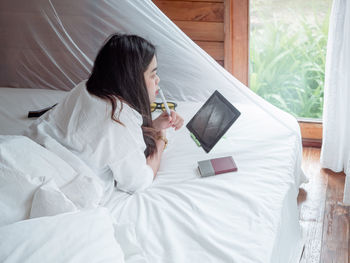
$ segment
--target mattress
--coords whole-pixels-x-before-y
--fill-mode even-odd
[[[304,180],[301,168],[301,154],[300,135],[282,125],[267,113],[252,104],[235,104],[242,114],[209,154],[195,144],[185,127],[177,131],[169,131],[167,135],[169,140],[168,146],[164,153],[158,174],[152,186],[145,190],[131,195],[116,190],[106,205],[119,224],[132,224],[135,229],[135,235],[149,262],[265,262],[299,262],[303,244],[302,233],[298,220],[297,198],[299,185]],[[38,109],[52,105],[64,97],[65,92],[59,91],[0,88],[0,135],[19,134],[32,122],[26,118],[28,110]],[[200,179],[197,167],[197,161],[224,156],[233,156],[239,171]],[[177,112],[183,116],[186,124],[203,103],[178,102]]]

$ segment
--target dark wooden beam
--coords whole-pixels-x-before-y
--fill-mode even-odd
[[[243,83],[248,86],[249,58],[249,0],[224,0],[225,8],[225,15],[224,19],[225,29],[225,45],[224,49],[225,57],[225,68],[235,76],[239,80]]]

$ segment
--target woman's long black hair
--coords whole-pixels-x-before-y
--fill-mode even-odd
[[[143,135],[146,146],[145,154],[146,158],[156,152],[155,138],[157,134],[156,130],[152,126],[152,122],[149,97],[144,77],[144,73],[151,62],[156,53],[155,46],[143,38],[135,35],[117,34],[113,34],[107,41],[101,49],[96,57],[92,72],[86,84],[89,93],[109,101],[112,106],[111,119],[121,124],[118,118],[120,111],[116,117],[115,112],[117,105],[117,98],[121,101],[126,103],[141,114],[143,118],[143,123],[142,127]]]

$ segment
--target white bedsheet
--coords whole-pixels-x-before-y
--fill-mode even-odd
[[[106,205],[118,223],[134,224],[136,236],[149,262],[249,262],[253,263],[264,262],[299,262],[302,245],[301,230],[298,222],[297,197],[299,184],[304,180],[300,167],[301,160],[300,141],[299,135],[279,123],[255,106],[243,104],[234,104],[243,113],[208,155],[192,141],[185,126],[180,131],[168,133],[169,144],[164,154],[158,174],[152,186],[146,190],[132,195],[116,191]],[[65,93],[61,91],[37,91],[5,89],[1,88],[0,93],[0,134],[19,134],[31,123],[25,117],[28,110],[49,106],[57,102]],[[206,178],[198,178],[197,161],[226,155],[232,155],[238,167],[238,172]],[[188,121],[202,104],[179,103],[178,112]]]
[[[36,110],[51,106],[58,102],[65,96],[66,92],[64,91],[60,91],[37,89],[24,89],[10,88],[0,87],[0,135],[17,135],[21,134],[26,127],[28,127],[31,122],[31,120],[27,118],[28,111]]]
[[[119,222],[134,222],[139,240],[150,262],[265,262],[298,262],[303,244],[298,220],[297,197],[299,184],[304,178],[300,168],[300,140],[297,135],[284,127],[258,108],[253,106],[235,104],[242,114],[208,155],[192,141],[186,128],[168,134],[169,145],[164,154],[158,174],[152,186],[145,191],[130,196],[116,191],[108,206]],[[238,167],[238,172],[225,174],[208,178],[199,178],[197,168],[197,160],[232,155]],[[186,124],[202,104],[182,103],[177,111],[184,117]]]

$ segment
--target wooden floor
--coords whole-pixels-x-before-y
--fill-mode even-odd
[[[304,252],[300,262],[303,263],[346,263],[350,262],[350,255],[349,250],[350,246],[349,237],[349,229],[350,207],[342,205],[343,192],[345,179],[344,173],[338,174],[326,169],[321,169],[320,162],[320,149],[308,147],[303,149],[303,170],[309,179],[309,183],[302,185],[299,192],[298,201],[300,213],[300,222],[304,230],[306,242]]]

